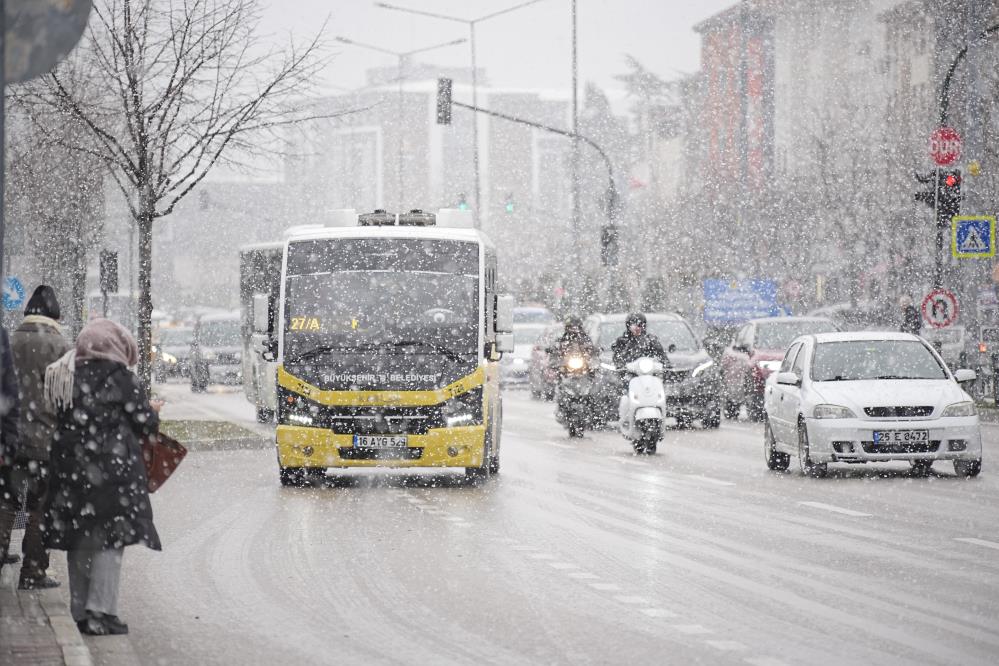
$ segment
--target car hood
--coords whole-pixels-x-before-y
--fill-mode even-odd
[[[710,355],[704,350],[699,350],[695,352],[675,352],[667,354],[670,362],[670,370],[683,371],[691,371],[705,362],[711,359]]]
[[[828,382],[813,383],[812,387],[822,402],[850,407],[858,415],[862,414],[865,407],[886,406],[929,406],[940,407],[971,399],[953,380],[875,380]]]

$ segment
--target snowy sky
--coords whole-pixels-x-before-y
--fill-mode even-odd
[[[699,68],[699,39],[691,26],[733,4],[733,0],[578,0],[580,79],[614,88],[614,75],[625,71],[624,53],[635,55],[647,68],[666,78]],[[479,66],[486,69],[492,84],[503,87],[567,89],[570,79],[570,0],[543,0],[539,3],[476,25]],[[328,33],[402,52],[468,36],[468,29],[465,25],[375,8],[372,0],[260,0],[264,10],[260,29],[279,35],[290,32],[303,37],[315,31],[329,15]],[[361,87],[365,68],[396,65],[395,57],[337,44],[338,55],[328,73],[328,89]],[[392,0],[392,4],[473,19],[517,4],[522,0]],[[468,45],[460,45],[417,56],[417,61],[450,66],[468,66],[469,57]]]

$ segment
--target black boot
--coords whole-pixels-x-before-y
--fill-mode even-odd
[[[128,625],[120,620],[116,615],[103,614],[102,621],[107,630],[110,635],[124,635],[129,633]]]
[[[103,636],[109,634],[109,630],[101,618],[87,610],[85,619],[78,621],[77,625],[81,634],[96,636]]]

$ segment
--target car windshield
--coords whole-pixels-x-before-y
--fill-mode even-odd
[[[653,319],[648,322],[647,331],[658,338],[664,349],[668,350],[672,344],[677,352],[697,352],[700,348],[699,343],[685,322],[673,320],[659,320]],[[624,323],[618,322],[605,322],[600,325],[599,336],[599,346],[605,350],[609,350],[616,339],[625,333]]]
[[[514,327],[514,345],[533,345],[539,338],[544,331],[544,327]]]
[[[217,321],[205,321],[200,324],[198,335],[199,342],[202,346],[209,347],[232,347],[239,346],[241,338],[240,335],[240,322],[237,320],[219,320]]]
[[[515,308],[513,312],[513,322],[516,324],[549,324],[554,322],[554,315],[546,309],[542,308]]]
[[[193,329],[160,329],[158,336],[158,341],[161,346],[166,347],[189,346],[193,339]]]
[[[821,343],[816,346],[811,368],[811,379],[816,382],[885,379],[947,379],[946,371],[923,343],[911,340],[866,340],[862,341],[842,341]]]
[[[799,321],[763,322],[756,324],[755,342],[754,346],[759,349],[774,350],[785,350],[796,337],[803,335],[836,331],[835,325],[828,321],[820,321],[798,320]]]

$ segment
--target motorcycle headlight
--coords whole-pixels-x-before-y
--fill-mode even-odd
[[[441,412],[444,424],[448,428],[482,424],[482,393],[480,388],[452,398],[442,405]]]
[[[821,404],[814,407],[813,416],[816,419],[830,419],[853,418],[856,417],[852,410],[844,406],[828,404]]]
[[[646,375],[650,374],[654,371],[655,363],[652,359],[644,358],[639,361],[638,365],[638,369],[641,374]]]
[[[580,356],[569,356],[566,361],[566,367],[570,370],[576,371],[581,370],[585,367],[586,363],[585,359]]]
[[[978,415],[977,409],[974,403],[970,401],[964,401],[948,405],[943,411],[941,415],[943,417],[968,417]]]
[[[691,375],[692,378],[696,378],[705,371],[714,366],[714,361],[709,359],[696,367],[692,372]]]

